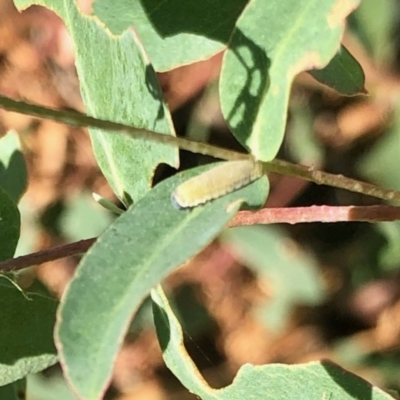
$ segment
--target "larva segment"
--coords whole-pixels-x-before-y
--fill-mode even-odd
[[[232,192],[254,181],[262,176],[262,164],[249,160],[236,161],[226,162],[207,171],[184,182],[176,188],[171,197],[173,205],[177,208],[189,208],[194,207]]]

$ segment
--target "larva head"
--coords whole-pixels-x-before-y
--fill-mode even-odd
[[[181,205],[181,203],[179,199],[179,195],[177,195],[176,190],[171,194],[171,202],[174,207],[175,208],[179,210],[186,208],[188,207],[186,207]]]

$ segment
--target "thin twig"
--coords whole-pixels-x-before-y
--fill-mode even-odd
[[[127,125],[120,123],[92,117],[76,111],[58,110],[34,104],[5,97],[0,95],[0,108],[22,114],[40,118],[47,119],[73,126],[80,127],[85,127],[117,132],[127,135],[136,139],[141,139],[181,148],[194,153],[198,153],[226,160],[238,160],[252,158],[247,154],[241,153],[200,142],[193,141],[185,138],[177,137]]]
[[[400,220],[400,207],[390,206],[312,206],[308,207],[278,208],[266,208],[255,212],[247,211],[240,211],[229,224],[230,227],[238,226],[262,224],[268,224],[285,223],[292,224],[318,222],[331,223],[350,221],[356,222],[368,222],[372,223],[382,221],[391,221]]]
[[[400,201],[400,192],[395,190],[386,189],[379,186],[346,177],[342,175],[337,175],[313,169],[315,168],[290,163],[285,161],[277,159],[269,163],[263,163],[264,172],[273,172],[289,176],[301,178],[315,183],[319,185],[325,185],[342,189],[390,201]]]
[[[211,156],[217,158],[228,160],[252,159],[251,155],[245,154],[203,143],[159,133],[114,122],[91,117],[75,111],[62,111],[11,99],[0,95],[0,108],[19,113],[36,117],[48,119],[74,126],[94,128],[109,131],[116,131],[134,138],[156,142],[181,148],[194,153],[198,153]],[[400,201],[400,192],[393,190],[384,189],[378,186],[345,177],[341,175],[337,175],[315,170],[309,167],[294,164],[281,160],[276,159],[272,161],[262,163],[265,173],[269,172],[273,172],[285,175],[297,177],[322,185],[326,185],[336,187],[386,200],[390,200]]]
[[[94,243],[98,238],[91,238],[89,239],[83,240],[65,245],[63,245],[52,248],[12,259],[10,259],[0,262],[0,271],[7,272],[16,271],[36,265],[66,257],[85,253]]]
[[[240,211],[229,224],[230,227],[260,224],[265,224],[286,223],[291,224],[317,222],[328,222],[333,223],[346,221],[371,222],[400,220],[400,207],[387,206],[312,206],[310,207],[278,208],[269,208],[260,210],[255,212],[245,211]],[[12,259],[6,260],[0,263],[0,271],[7,272],[16,271],[36,265],[66,257],[84,253],[93,245],[97,238],[92,238],[52,248]]]

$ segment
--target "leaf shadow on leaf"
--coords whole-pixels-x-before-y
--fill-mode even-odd
[[[234,104],[227,114],[227,121],[235,133],[239,132],[242,138],[241,142],[245,143],[252,132],[249,127],[253,126],[255,121],[265,94],[270,89],[270,79],[268,71],[271,65],[271,61],[266,55],[264,50],[253,41],[248,38],[240,29],[236,29],[234,36],[234,40],[229,43],[229,49],[236,56],[237,60],[246,71],[246,80],[241,82],[236,81],[235,83],[241,86],[240,93],[236,98]]]
[[[249,0],[232,0],[228,2],[221,0],[204,0],[200,1],[196,0],[169,0],[161,2],[158,0],[140,0],[143,8],[154,28],[160,36],[164,38],[174,36],[181,33],[190,33],[216,40],[223,43],[227,41],[231,32],[234,28],[234,24]],[[221,25],[220,21],[224,21]]]
[[[372,385],[365,381],[366,384],[360,384],[363,379],[358,376],[353,374],[334,363],[328,360],[322,360],[321,365],[329,375],[337,384],[339,386],[351,396],[351,398],[358,399],[368,400],[373,399],[373,389]]]
[[[153,68],[151,64],[147,64],[145,71],[145,83],[148,90],[151,95],[155,101],[159,103],[159,107],[157,112],[156,121],[162,121],[165,117],[164,103],[162,97],[160,97],[160,88],[158,80],[156,80],[156,76]]]

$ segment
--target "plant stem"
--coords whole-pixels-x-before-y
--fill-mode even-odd
[[[367,222],[392,221],[400,219],[400,207],[388,206],[341,206],[337,207],[327,206],[313,206],[309,207],[279,208],[267,208],[255,212],[247,211],[240,211],[229,224],[230,227],[260,224],[289,223],[289,224],[319,222],[339,222],[348,221]],[[0,271],[5,272],[9,272],[21,270],[32,266],[66,257],[85,253],[95,242],[98,238],[91,238],[41,251],[12,259],[10,259],[0,262]]]
[[[0,95],[0,107],[10,111],[41,118],[51,119],[57,122],[63,123],[74,126],[100,129],[117,132],[139,139],[147,140],[181,148],[190,152],[203,154],[222,159],[234,161],[244,159],[252,159],[251,155],[245,154],[203,143],[159,133],[140,128],[125,125],[121,123],[104,120],[88,116],[84,114],[74,111],[57,110],[25,102],[14,100]],[[261,163],[265,172],[273,172],[285,175],[297,177],[322,185],[326,185],[336,187],[390,201],[400,201],[400,192],[393,190],[384,189],[378,186],[345,177],[341,175],[337,175],[315,170],[309,167],[294,164],[281,160],[276,160]]]
[[[13,272],[36,265],[66,257],[85,253],[94,243],[98,238],[91,238],[89,239],[83,240],[65,245],[59,246],[23,256],[18,257],[0,262],[0,271],[7,272]]]
[[[391,221],[400,220],[400,207],[388,206],[311,206],[307,207],[266,208],[255,212],[247,211],[242,211],[237,214],[229,224],[229,227],[250,225],[263,224],[287,223],[290,224],[319,222],[332,223],[349,221],[356,222],[368,222]]]
[[[263,168],[265,172],[274,172],[279,174],[301,178],[315,183],[319,185],[325,185],[367,195],[389,201],[400,201],[400,192],[395,190],[386,189],[379,186],[346,177],[342,175],[329,173],[317,170],[315,170],[311,167],[291,163],[278,159],[267,163],[263,163]]]
[[[85,127],[117,132],[127,135],[136,139],[141,139],[181,148],[194,153],[198,153],[226,160],[237,160],[251,158],[248,154],[241,153],[218,147],[205,143],[193,141],[185,138],[171,136],[141,128],[134,127],[119,123],[92,117],[76,111],[58,110],[26,102],[14,100],[0,95],[0,108],[18,113],[35,117],[47,119],[73,126],[80,127]]]

